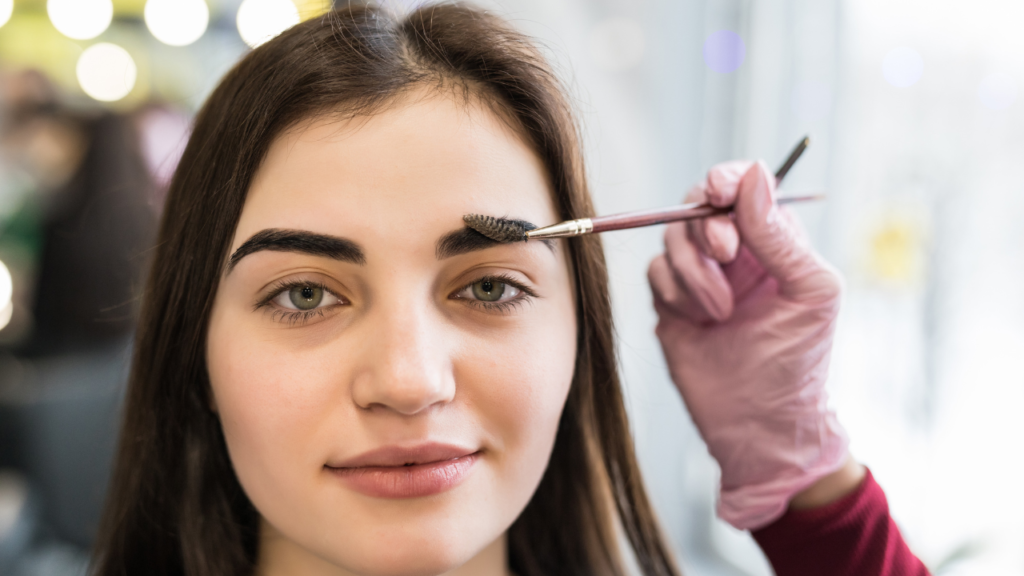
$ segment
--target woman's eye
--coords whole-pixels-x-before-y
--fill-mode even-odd
[[[274,303],[283,308],[302,311],[308,311],[338,303],[339,299],[321,287],[307,284],[293,286],[284,290],[273,299]]]
[[[506,301],[515,298],[520,294],[520,290],[512,285],[498,280],[485,278],[474,283],[467,287],[460,296],[477,300],[488,303]]]

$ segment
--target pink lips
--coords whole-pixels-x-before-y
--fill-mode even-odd
[[[480,451],[475,451],[452,445],[431,443],[410,447],[387,447],[371,451],[343,462],[326,464],[325,469],[340,479],[351,488],[368,496],[384,498],[412,498],[433,495],[452,489],[464,480],[480,455]]]

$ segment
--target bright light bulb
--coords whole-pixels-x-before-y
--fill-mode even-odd
[[[10,19],[12,15],[13,11],[13,0],[0,0],[0,27],[6,24]]]
[[[112,0],[47,0],[47,11],[51,21],[57,30],[72,39],[85,40],[94,38],[104,32],[110,25],[113,15],[113,5]]]
[[[9,270],[4,263],[0,260],[0,309],[4,308],[11,303],[13,294],[13,280]]]
[[[240,35],[245,43],[254,48],[276,36],[285,30],[300,22],[299,13],[294,3],[290,0],[243,0],[237,13],[236,23]]]
[[[86,49],[79,58],[76,68],[77,78],[84,92],[96,100],[107,102],[119,100],[131,92],[136,82],[137,68],[129,53],[119,46],[108,43],[98,43]]]
[[[148,0],[145,5],[144,14],[145,23],[150,31],[159,41],[172,46],[185,46],[191,44],[200,38],[206,30],[209,22],[209,9],[204,0]]]

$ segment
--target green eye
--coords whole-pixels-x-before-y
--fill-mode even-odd
[[[471,288],[474,296],[481,301],[490,302],[498,301],[505,292],[506,284],[504,283],[488,279],[484,279],[473,284]]]
[[[300,281],[281,285],[274,294],[259,307],[271,305],[277,310],[283,310],[285,314],[300,315],[294,317],[305,317],[301,315],[320,314],[339,305],[347,305],[348,301],[332,292],[328,287],[312,282]]]
[[[324,292],[322,288],[306,285],[304,286],[298,286],[291,288],[288,292],[289,300],[297,309],[305,311],[317,308],[323,300]]]

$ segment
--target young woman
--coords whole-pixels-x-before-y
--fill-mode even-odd
[[[400,21],[373,7],[350,6],[297,26],[252,52],[228,74],[203,108],[170,190],[142,316],[118,459],[95,561],[96,574],[237,575],[624,575],[618,544],[623,535],[645,576],[676,574],[636,466],[617,375],[604,259],[598,237],[499,245],[464,227],[461,216],[472,212],[544,224],[592,214],[573,120],[559,85],[531,44],[493,16],[459,5],[423,7]],[[651,268],[662,341],[676,382],[722,470],[721,514],[739,527],[756,528],[780,573],[925,573],[893,529],[880,490],[847,455],[844,433],[824,406],[823,385],[838,294],[837,278],[807,247],[772,201],[773,183],[760,163],[716,167],[694,194],[737,207],[737,219],[711,220],[689,231],[670,226],[667,252]]]

